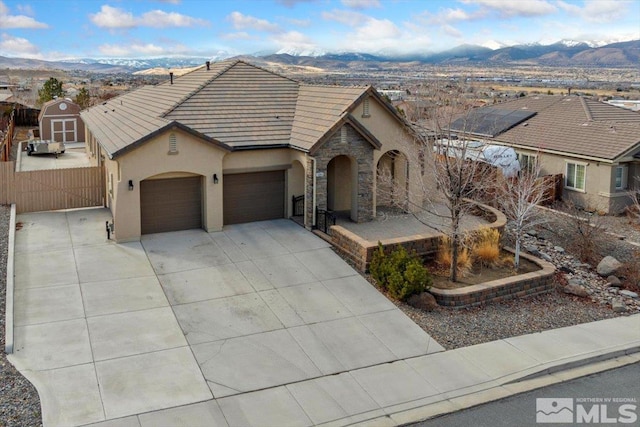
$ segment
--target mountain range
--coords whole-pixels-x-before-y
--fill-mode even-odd
[[[373,54],[353,52],[327,52],[319,50],[306,50],[284,49],[274,53],[263,53],[241,56],[249,60],[254,59],[260,62],[266,61],[289,65],[300,65],[324,68],[344,68],[354,63],[375,66],[375,63],[418,63],[434,65],[473,65],[477,66],[524,65],[559,67],[595,67],[626,68],[637,67],[640,62],[640,40],[612,43],[601,46],[569,40],[564,40],[550,45],[534,44],[507,46],[495,49],[476,45],[462,45],[442,52],[409,55]],[[73,59],[58,61],[49,61],[21,58],[9,58],[0,56],[0,68],[21,69],[58,69],[66,71],[76,70],[103,73],[129,73],[152,68],[180,68],[201,65],[208,60],[215,61],[233,57],[228,52],[220,51],[209,57],[110,58],[106,59]]]

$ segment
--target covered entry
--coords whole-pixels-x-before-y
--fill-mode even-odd
[[[202,228],[202,180],[200,176],[191,177],[144,180],[140,182],[141,234],[175,231],[198,228]]]
[[[284,170],[277,171],[233,174],[225,174],[223,178],[223,205],[224,209],[223,220],[225,225],[281,218],[284,218],[285,186]]]

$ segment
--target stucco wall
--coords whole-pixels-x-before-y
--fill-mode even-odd
[[[419,183],[423,180],[421,164],[420,166],[417,152],[419,148],[415,139],[411,137],[402,124],[376,100],[370,97],[369,102],[369,117],[364,116],[364,100],[354,109],[352,116],[378,139],[382,145],[381,150],[374,150],[374,165],[377,165],[382,156],[386,153],[393,150],[398,151],[407,157],[409,164],[408,169],[409,181],[409,196],[414,206],[420,206],[423,200],[422,187]],[[374,184],[374,216],[377,202],[378,193]]]
[[[222,183],[214,184],[212,177],[215,172],[221,177],[223,160],[226,151],[180,130],[172,130],[161,134],[132,151],[121,156],[117,160],[121,173],[113,168],[114,161],[106,161],[105,166],[108,174],[114,173],[114,201],[111,209],[114,219],[116,241],[139,240],[141,231],[140,202],[140,182],[168,172],[174,173],[178,172],[203,176],[203,228],[208,231],[220,230],[222,226]],[[170,133],[175,133],[177,144],[177,154],[169,154],[169,137]],[[132,180],[134,187],[133,191],[128,190],[128,180]]]
[[[572,201],[581,207],[606,213],[617,213],[628,204],[627,190],[616,190],[614,181],[615,165],[588,160],[544,153],[538,155],[542,174],[562,174],[565,180],[563,184],[563,199]],[[568,162],[573,162],[586,165],[585,191],[566,189],[566,166]],[[516,149],[518,153],[538,154],[536,151],[531,151]],[[631,169],[629,176],[631,180]]]
[[[285,212],[290,216],[291,206],[291,196],[303,194],[305,176],[306,154],[292,149],[275,149],[229,152],[199,139],[185,132],[173,129],[158,136],[114,161],[107,158],[104,162],[106,178],[108,204],[114,218],[115,230],[114,234],[117,241],[140,240],[140,181],[147,179],[160,179],[199,175],[203,177],[203,228],[208,231],[221,230],[223,225],[223,182],[225,173],[245,173],[272,170],[285,170],[286,183]],[[175,133],[177,144],[178,154],[169,154],[169,137],[170,133]],[[113,176],[112,197],[109,196],[109,176]],[[213,173],[218,176],[218,184],[213,184]],[[129,191],[129,180],[133,181],[134,187],[133,191]]]

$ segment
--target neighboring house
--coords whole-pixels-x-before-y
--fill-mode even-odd
[[[349,87],[306,85],[241,61],[231,60],[207,65],[157,86],[146,86],[81,112],[87,131],[87,151],[95,164],[104,164],[107,202],[113,216],[115,237],[117,241],[138,240],[142,234],[196,228],[212,231],[220,230],[224,225],[293,216],[292,197],[304,195],[304,223],[308,228],[316,224],[316,208],[345,212],[356,222],[370,221],[376,214],[376,167],[394,165],[399,181],[409,176],[407,157],[400,154],[410,139],[407,124],[373,87]]]
[[[563,197],[585,208],[608,213],[619,213],[630,203],[629,190],[639,187],[640,167],[640,113],[578,96],[551,96],[541,95],[527,97],[475,110],[464,118],[453,123],[452,129],[466,132],[482,140],[513,147],[518,154],[523,168],[539,160],[543,174],[562,174],[564,178]]]
[[[40,138],[44,140],[52,140],[58,142],[70,143],[77,142],[85,142],[85,132],[84,123],[80,116],[80,107],[67,98],[58,98],[47,102],[42,106],[39,116],[39,126]]]

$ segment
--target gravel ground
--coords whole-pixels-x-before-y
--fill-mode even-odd
[[[606,293],[600,289],[606,281],[596,276],[592,268],[585,266],[584,270],[568,276],[558,272],[557,278],[565,279],[578,275],[588,281],[589,297],[583,298],[566,294],[562,291],[560,282],[556,281],[557,288],[550,293],[463,309],[452,309],[439,307],[429,313],[397,301],[393,301],[402,311],[439,343],[447,349],[453,349],[510,337],[600,320],[633,313],[636,300],[627,302],[630,310],[626,313],[615,313],[606,299]],[[602,229],[602,235],[598,242],[599,256],[611,255],[623,262],[632,262],[640,260],[640,247],[627,242],[640,243],[640,227],[625,217],[606,217],[594,218]],[[569,247],[571,237],[567,218],[552,212],[547,212],[549,222],[539,228],[540,232],[544,236],[540,242],[549,241],[556,245]],[[625,236],[624,241],[606,234],[604,230]],[[555,254],[554,263],[560,259],[569,257]],[[506,236],[506,243],[512,243],[510,236]]]
[[[39,396],[34,386],[19,373],[7,359],[4,352],[5,336],[5,313],[7,252],[10,211],[8,206],[0,205],[0,342],[2,350],[0,352],[0,426],[11,427],[41,426],[41,412]]]
[[[555,290],[547,294],[497,303],[490,303],[483,306],[464,309],[451,309],[439,307],[429,313],[396,301],[395,303],[401,310],[440,344],[448,350],[487,342],[510,337],[610,318],[619,315],[606,306],[601,305]]]

